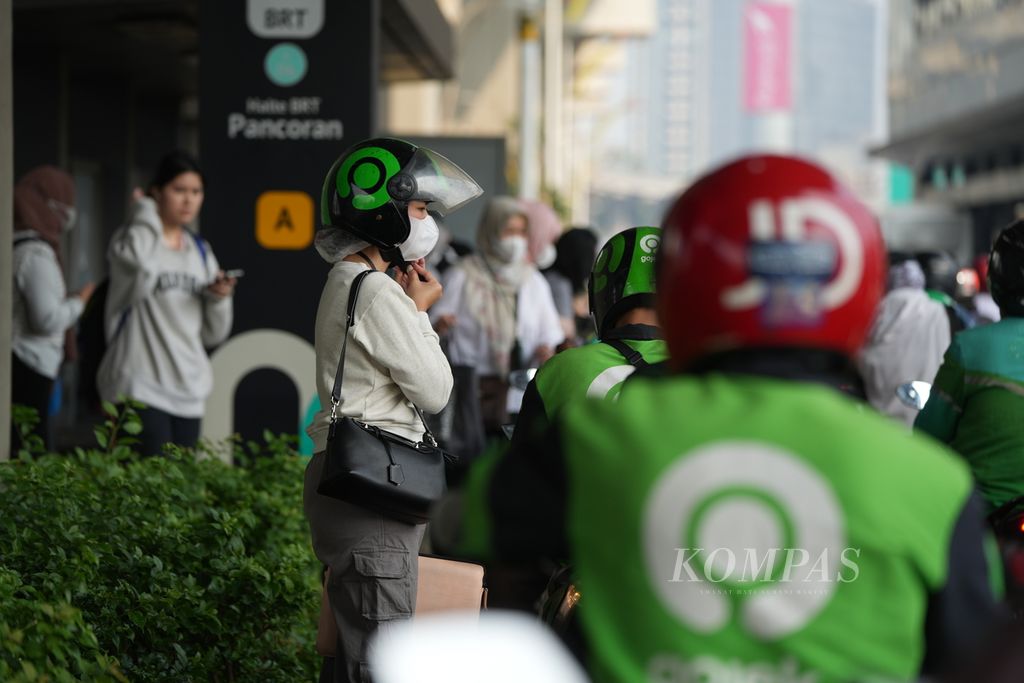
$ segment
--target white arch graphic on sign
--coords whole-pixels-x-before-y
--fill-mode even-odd
[[[288,376],[296,386],[299,399],[295,424],[299,425],[316,394],[315,369],[316,361],[314,347],[304,339],[286,331],[275,329],[261,329],[245,332],[233,337],[217,349],[211,357],[213,372],[213,389],[207,400],[206,413],[202,423],[202,437],[217,443],[228,438],[234,433],[234,397],[239,383],[251,372],[264,368],[277,370]]]

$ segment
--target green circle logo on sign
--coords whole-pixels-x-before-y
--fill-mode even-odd
[[[279,86],[286,87],[296,85],[305,77],[308,67],[308,62],[304,51],[297,45],[293,43],[280,43],[269,50],[264,61],[265,72],[270,81]]]

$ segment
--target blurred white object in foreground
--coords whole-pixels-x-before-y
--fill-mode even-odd
[[[513,612],[491,610],[483,613],[449,613],[424,616],[393,626],[376,637],[370,648],[370,667],[376,683],[430,683],[435,681],[447,683],[524,683],[587,683],[588,679],[578,664],[552,633],[534,618]]]

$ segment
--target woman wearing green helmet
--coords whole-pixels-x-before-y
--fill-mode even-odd
[[[369,635],[381,624],[411,617],[416,599],[417,557],[425,525],[411,525],[351,503],[318,494],[331,418],[332,394],[346,328],[349,291],[357,277],[367,271],[396,270],[395,279],[370,272],[358,291],[337,412],[418,442],[424,438],[424,426],[415,408],[436,414],[447,403],[453,382],[450,368],[425,312],[441,297],[442,285],[424,268],[423,259],[436,243],[438,230],[427,210],[448,214],[482,193],[480,187],[456,165],[435,152],[397,139],[378,138],[355,144],[336,161],[326,177],[321,198],[322,228],[316,238],[316,249],[331,266],[318,308],[315,335],[317,385],[321,408],[307,431],[314,443],[314,454],[305,474],[304,503],[316,556],[331,570],[327,590],[339,635],[331,681],[360,682],[368,680],[366,643]]]

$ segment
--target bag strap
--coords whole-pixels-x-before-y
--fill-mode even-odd
[[[330,421],[332,425],[337,419],[337,409],[340,404],[347,344],[350,329],[355,323],[355,312],[358,296],[363,280],[372,273],[379,272],[374,269],[360,272],[353,281],[351,286],[347,305],[345,330],[342,348],[331,396],[331,412]],[[412,404],[425,430],[424,440],[428,445],[436,447],[437,443],[425,420],[423,413],[416,405]]]
[[[650,366],[644,359],[641,353],[618,339],[606,339],[601,342],[615,348],[635,369],[642,369]]]

